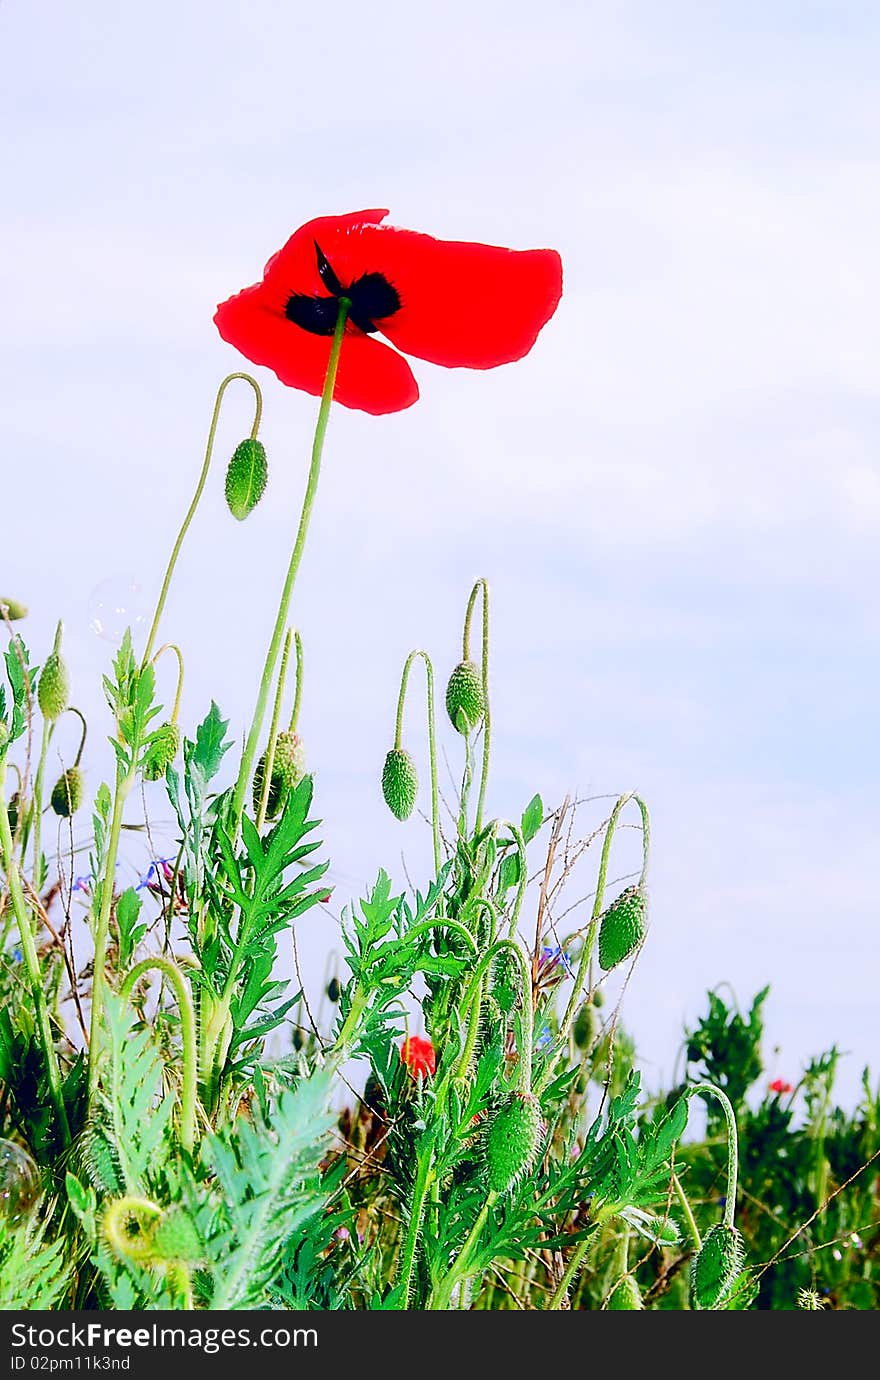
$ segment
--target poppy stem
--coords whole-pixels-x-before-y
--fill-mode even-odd
[[[685,1090],[684,1096],[689,1098],[698,1093],[715,1097],[721,1105],[726,1125],[727,1151],[727,1177],[723,1225],[728,1228],[732,1228],[734,1224],[738,1174],[738,1137],[736,1119],[731,1102],[725,1093],[717,1086],[708,1082],[700,1082]]]
[[[262,413],[262,395],[258,383],[250,375],[243,373],[232,373],[221,382],[217,393],[208,436],[204,461],[195,492],[180,529],[169,560],[143,656],[142,669],[146,666],[150,659],[171,581],[182,545],[199,503],[206,481],[212,458],[215,437],[223,398],[227,387],[232,381],[240,379],[248,383],[254,390],[256,403],[254,420],[251,431],[251,439],[255,438],[259,429]]]
[[[150,970],[158,971],[173,989],[178,1005],[183,1053],[183,1070],[180,1120],[182,1145],[188,1152],[192,1153],[195,1142],[198,1065],[195,1014],[190,990],[180,970],[173,961],[156,955],[140,961],[129,970],[120,987],[120,997],[130,1001],[136,983]]]
[[[251,777],[258,741],[266,711],[271,684],[287,623],[290,600],[303,553],[318,484],[324,443],[334,391],[345,327],[351,304],[347,298],[340,296],[337,318],[329,356],[313,442],[307,484],[297,532],[263,671],[252,723],[247,737],[233,799],[234,832],[238,833],[242,816],[247,785]]]
[[[488,680],[489,672],[489,589],[487,580],[482,577],[475,582],[470,595],[465,617],[463,636],[463,660],[470,660],[470,636],[471,624],[477,596],[482,592],[482,633],[481,670],[483,701],[483,747],[480,788],[475,823],[475,833],[481,829],[489,770],[491,739],[491,715]]]
[[[178,664],[178,673],[175,696],[170,722],[175,725],[178,718],[182,693],[184,674],[184,660],[180,647],[174,643],[166,643],[151,657],[154,667],[162,655],[167,651],[171,651],[175,654]]]
[[[399,751],[401,746],[405,702],[410,670],[414,660],[419,656],[423,659],[426,671],[428,736],[431,784],[433,846],[435,875],[439,874],[441,865],[439,810],[434,697],[434,679],[432,663],[427,653],[420,648],[409,653],[402,672],[396,716],[394,748]]]
[[[262,783],[260,794],[256,824],[259,832],[264,826],[269,806],[279,722],[293,632],[288,628],[284,641],[268,742],[265,754]]]

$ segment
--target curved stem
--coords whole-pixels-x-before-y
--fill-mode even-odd
[[[176,656],[178,664],[178,673],[175,696],[170,721],[173,724],[177,722],[180,706],[184,676],[184,661],[182,652],[179,646],[175,643],[168,642],[158,649],[151,659],[154,667],[165,651],[172,651]]]
[[[290,600],[303,553],[318,484],[324,443],[336,379],[345,326],[351,303],[341,296],[327,367],[314,438],[306,490],[297,532],[263,671],[253,718],[244,749],[233,801],[234,830],[237,834],[240,824],[247,784],[251,777],[254,759],[265,713],[272,679],[288,617]]]
[[[256,824],[258,831],[262,830],[265,822],[271,790],[272,777],[279,722],[291,645],[292,631],[288,629],[285,638],[281,658],[272,717],[270,724],[269,739],[266,751],[260,799]]]
[[[713,1096],[720,1102],[725,1119],[727,1132],[727,1173],[726,1196],[723,1223],[725,1227],[733,1227],[734,1221],[738,1173],[738,1137],[736,1120],[732,1105],[726,1094],[712,1083],[702,1082],[685,1089],[684,1096],[689,1097],[701,1093]]]
[[[212,457],[215,438],[223,397],[227,388],[232,381],[239,379],[248,383],[254,391],[256,403],[254,420],[251,431],[251,439],[255,438],[259,428],[262,411],[262,395],[258,383],[248,374],[236,372],[229,375],[221,382],[217,393],[207,441],[205,457],[195,492],[180,529],[169,560],[141,664],[142,670],[149,662],[173,574],[182,545],[199,503],[206,481]]]
[[[41,971],[30,918],[24,896],[18,864],[15,855],[5,796],[6,758],[0,755],[0,849],[12,907],[18,926],[22,953],[29,980],[34,1008],[35,1024],[43,1054],[50,1093],[60,1125],[64,1145],[69,1146],[71,1142],[70,1130],[62,1092],[62,1082],[59,1063],[52,1036]]]
[[[401,747],[405,702],[410,670],[415,659],[419,657],[423,659],[426,671],[428,732],[431,788],[432,829],[435,875],[440,873],[441,861],[439,814],[439,799],[437,769],[433,667],[429,656],[423,649],[415,649],[408,656],[402,672],[397,707],[394,744],[395,751]]]
[[[181,1100],[181,1141],[186,1151],[193,1152],[195,1139],[198,1063],[195,1016],[191,993],[177,965],[168,959],[157,957],[148,957],[134,965],[127,974],[120,987],[120,995],[125,999],[129,998],[138,980],[147,972],[153,970],[160,972],[173,989],[178,1003],[183,1051],[183,1070]]]
[[[638,886],[643,886],[647,875],[650,841],[650,823],[647,808],[642,798],[634,793],[627,793],[619,797],[612,810],[604,836],[596,889],[592,911],[569,1001],[559,1029],[560,1043],[564,1043],[575,1017],[581,998],[603,911],[605,889],[611,846],[620,815],[625,805],[633,799],[637,804],[642,817],[643,833],[643,862]],[[548,1075],[551,1067],[548,1063]]]
[[[296,660],[295,671],[295,683],[294,702],[289,725],[290,732],[296,732],[300,712],[303,688],[303,671],[304,659],[302,638],[298,629],[294,629],[295,651]]]
[[[493,959],[501,952],[507,950],[514,954],[519,966],[522,985],[523,1011],[522,1019],[524,1047],[520,1052],[518,1076],[518,1086],[521,1091],[529,1093],[531,1080],[532,1044],[534,1021],[531,974],[527,959],[517,941],[509,936],[496,941],[482,956],[478,962],[461,1000],[461,1008],[470,1012],[471,1027],[479,1018],[479,1004],[474,1011],[474,1002],[478,997],[484,974],[488,971]],[[463,1078],[467,1070],[463,1054],[456,1071],[456,1076]],[[465,1047],[466,1052],[470,1042],[468,1038]]]
[[[43,805],[42,800],[46,759],[50,740],[54,729],[54,722],[44,718],[42,726],[39,758],[34,783],[31,807],[33,822],[33,875],[35,887],[39,891],[42,883],[41,870],[41,821]],[[25,852],[27,844],[22,840],[22,864],[26,866]]]
[[[87,737],[87,723],[85,717],[79,709],[73,706],[69,706],[67,712],[75,714],[79,718],[81,725],[81,733],[80,740],[76,756],[73,765],[74,768],[78,768],[82,757]]]

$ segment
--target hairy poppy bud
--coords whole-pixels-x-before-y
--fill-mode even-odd
[[[633,1275],[625,1275],[617,1284],[609,1296],[606,1307],[609,1311],[626,1310],[642,1310],[644,1306],[638,1285]]]
[[[85,786],[83,774],[78,767],[71,767],[65,771],[56,783],[52,791],[50,799],[52,808],[56,815],[65,818],[71,817],[80,807],[83,801]]]
[[[529,1172],[536,1159],[544,1129],[539,1102],[533,1094],[518,1091],[509,1094],[493,1117],[486,1133],[484,1147],[488,1186],[495,1193],[507,1193],[523,1175]]]
[[[300,783],[306,773],[305,750],[298,735],[290,731],[283,731],[277,735],[273,766],[273,778],[277,773],[284,788],[293,789]]]
[[[151,1244],[154,1256],[161,1260],[193,1263],[203,1258],[205,1250],[195,1224],[188,1212],[179,1207],[174,1207],[165,1213],[153,1231]]]
[[[273,763],[273,768],[267,802],[266,817],[271,820],[278,814],[285,790],[284,784],[279,773]],[[255,812],[259,811],[262,798],[265,775],[266,753],[264,752],[260,757],[254,773],[252,798]]]
[[[630,956],[641,941],[645,933],[647,904],[644,890],[639,886],[631,886],[623,891],[604,913],[600,922],[599,941],[599,962],[602,969],[608,971]]]
[[[259,440],[248,438],[238,445],[229,462],[225,484],[225,496],[230,511],[237,520],[244,520],[260,500],[265,490],[267,481],[267,461],[265,449]]]
[[[724,1301],[731,1287],[742,1268],[745,1255],[744,1243],[740,1233],[735,1227],[720,1223],[713,1226],[704,1238],[702,1246],[694,1260],[691,1275],[691,1294],[696,1308],[707,1310],[715,1309]]]
[[[7,809],[10,831],[14,834],[17,827],[20,811],[20,794],[17,790],[10,798]],[[5,726],[0,720],[0,747],[2,747]]]
[[[509,949],[505,948],[498,953],[493,964],[492,977],[492,995],[503,1013],[508,1014],[514,1010],[522,994],[522,986],[520,968],[514,955]]]
[[[335,1004],[339,1001],[341,993],[341,987],[337,977],[332,977],[329,982],[326,990],[329,1001]]]
[[[579,1010],[575,1019],[572,1032],[575,1044],[579,1049],[586,1051],[590,1049],[598,1037],[601,1025],[600,1019],[593,1003],[588,1001],[583,1004]]]
[[[156,781],[164,777],[167,769],[172,763],[177,755],[180,745],[180,730],[176,724],[168,722],[156,729],[156,735],[147,752],[142,769],[144,779],[148,781]]]
[[[52,652],[47,658],[39,678],[37,696],[39,707],[46,720],[55,720],[68,708],[70,690],[69,677],[66,665],[59,653]]]
[[[403,749],[392,749],[387,753],[382,774],[382,793],[388,807],[398,820],[404,821],[409,818],[413,811],[418,790],[418,778],[415,764],[409,752]]]
[[[446,693],[446,706],[449,717],[454,727],[461,733],[466,733],[477,725],[484,714],[485,706],[481,673],[479,669],[472,660],[461,661],[453,670],[448,681]]]
[[[0,613],[11,621],[16,621],[25,618],[28,613],[28,607],[16,600],[0,597]]]

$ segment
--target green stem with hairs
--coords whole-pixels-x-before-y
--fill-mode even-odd
[[[142,670],[149,662],[175,568],[186,534],[193,519],[204,489],[212,457],[216,432],[224,393],[231,382],[241,380],[249,384],[254,391],[256,404],[254,419],[251,430],[251,439],[255,439],[258,433],[262,412],[262,395],[258,382],[248,374],[236,372],[229,375],[221,382],[217,393],[208,436],[204,461],[195,492],[180,529],[169,560],[143,656]]]
[[[287,622],[291,596],[301,561],[317,490],[324,443],[335,386],[345,326],[351,304],[347,298],[340,296],[337,318],[331,345],[312,449],[311,460],[306,489],[297,532],[263,671],[253,718],[244,749],[233,801],[233,820],[236,834],[240,825],[247,785],[250,780],[272,680]]]
[[[689,1098],[698,1093],[713,1096],[720,1102],[725,1119],[727,1132],[727,1175],[725,1205],[723,1217],[723,1225],[728,1228],[732,1228],[734,1224],[738,1174],[738,1137],[736,1120],[732,1105],[726,1094],[712,1083],[702,1082],[685,1089],[684,1096]]]
[[[481,670],[483,701],[483,748],[480,787],[475,824],[475,830],[478,834],[481,829],[489,771],[491,742],[491,711],[489,693],[489,639],[490,635],[489,588],[485,578],[480,578],[475,582],[467,605],[462,642],[464,660],[470,660],[470,637],[471,623],[477,596],[482,592],[482,645]]]
[[[587,1252],[593,1242],[596,1233],[594,1231],[580,1242],[573,1253],[556,1289],[548,1303],[545,1311],[559,1311],[562,1304],[565,1300]],[[616,1204],[600,1210],[596,1215],[594,1221],[597,1228],[605,1221],[614,1216],[618,1210]]]
[[[462,1055],[453,1075],[462,1078],[466,1075],[469,1059],[464,1058],[472,1049],[476,1036],[471,1037],[479,1022],[480,1010],[479,997],[483,979],[495,957],[504,950],[514,953],[521,975],[523,1005],[522,1022],[524,1047],[520,1051],[520,1055],[517,1084],[520,1091],[529,1093],[531,1084],[532,1044],[534,1021],[531,974],[527,960],[519,944],[513,937],[496,940],[482,956],[478,962],[461,1000],[461,1009],[469,1012],[469,1032]]]
[[[134,965],[127,974],[120,987],[120,995],[125,999],[129,998],[136,984],[145,973],[152,970],[160,972],[174,991],[178,1006],[182,1038],[183,1070],[181,1097],[181,1142],[187,1151],[192,1152],[195,1140],[198,1070],[198,1055],[195,1016],[191,993],[183,976],[176,964],[168,959],[160,957],[148,957]]]
[[[690,1234],[694,1242],[696,1250],[699,1252],[702,1247],[702,1240],[687,1196],[677,1175],[672,1173],[672,1184],[675,1195],[683,1213]]]
[[[414,1185],[406,1234],[403,1247],[397,1285],[403,1292],[403,1304],[404,1310],[409,1303],[414,1265],[428,1191],[433,1177],[434,1146],[432,1141],[425,1147],[424,1151],[419,1157],[419,1164]]]
[[[442,1311],[447,1309],[455,1288],[459,1285],[464,1285],[472,1271],[471,1259],[477,1246],[488,1216],[498,1196],[496,1191],[490,1189],[456,1260],[438,1286],[436,1301],[431,1304],[432,1311]]]
[[[298,725],[303,689],[303,669],[304,659],[302,638],[298,629],[294,629],[295,653],[296,660],[295,667],[295,679],[294,702],[289,725],[289,732],[295,733]]]
[[[54,727],[55,720],[44,716],[41,735],[41,744],[33,795],[32,808],[34,825],[33,864],[34,883],[38,893],[42,885],[41,866],[41,830],[42,800],[45,764],[49,743]],[[51,656],[60,657],[63,630],[63,623],[59,621],[56,628]],[[22,860],[24,863],[24,842],[22,848]]]
[[[41,972],[32,926],[23,891],[18,863],[15,855],[5,796],[6,758],[4,753],[0,758],[0,849],[12,907],[18,927],[23,958],[28,976],[34,1008],[35,1025],[42,1050],[50,1093],[58,1119],[65,1147],[71,1144],[70,1129],[63,1097],[60,1066],[52,1037]]]
[[[394,743],[394,749],[399,751],[401,747],[405,702],[410,670],[415,658],[422,657],[426,669],[428,734],[431,790],[432,829],[435,875],[439,873],[441,865],[439,812],[439,793],[438,789],[433,668],[430,658],[424,650],[416,649],[408,655],[402,672],[397,707]]]
[[[260,832],[265,823],[270,795],[278,730],[293,630],[287,629],[282,652],[272,716],[270,723],[269,738],[265,756],[262,785],[256,824]]]

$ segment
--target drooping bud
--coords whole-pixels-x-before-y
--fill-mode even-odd
[[[713,1310],[723,1303],[742,1268],[745,1255],[744,1243],[741,1235],[735,1227],[719,1223],[711,1228],[704,1238],[702,1246],[694,1260],[691,1273],[691,1294],[696,1309]]]
[[[453,669],[447,685],[446,696],[446,706],[449,717],[453,725],[460,733],[465,734],[475,728],[482,718],[485,711],[485,704],[481,673],[476,664],[470,660],[464,660]]]
[[[335,1004],[339,1001],[341,993],[341,987],[338,979],[335,976],[330,979],[326,990],[329,1001]]]
[[[66,665],[60,654],[53,651],[47,658],[39,678],[37,696],[39,707],[44,717],[51,721],[56,719],[68,708],[70,692],[69,676]]]
[[[148,781],[157,781],[164,777],[167,769],[173,762],[177,755],[180,747],[180,731],[178,725],[167,721],[156,730],[156,735],[147,752],[142,769],[144,779]]]
[[[305,751],[301,740],[297,734],[288,730],[279,733],[276,740],[273,768],[273,776],[278,775],[284,788],[293,789],[301,782],[306,773]]]
[[[486,1132],[484,1147],[488,1186],[495,1193],[506,1193],[531,1169],[537,1157],[544,1129],[539,1101],[533,1094],[517,1091],[507,1095],[498,1111],[493,1116]]]
[[[152,1240],[153,1254],[160,1260],[194,1263],[204,1258],[205,1250],[194,1221],[185,1209],[178,1207],[171,1207],[163,1216],[153,1231]]]
[[[7,808],[10,830],[14,835],[18,823],[20,812],[20,795],[19,791],[15,791],[8,802]],[[0,747],[2,747],[4,725],[0,721]]]
[[[404,821],[410,817],[414,808],[418,790],[418,777],[414,761],[409,752],[404,749],[391,749],[386,756],[382,774],[382,793],[388,807],[398,820]]]
[[[498,953],[494,961],[492,972],[492,994],[503,1014],[510,1014],[516,1006],[522,995],[522,983],[520,966],[510,949],[505,948]]]
[[[638,1285],[634,1277],[628,1274],[619,1281],[609,1296],[606,1306],[607,1310],[612,1311],[629,1310],[643,1310],[644,1307]]]
[[[644,936],[646,925],[647,900],[643,887],[636,885],[625,889],[608,908],[601,918],[599,934],[599,962],[602,969],[608,971],[629,957],[636,949]]]
[[[273,762],[272,776],[269,788],[266,812],[266,818],[271,819],[277,817],[285,792],[285,787],[280,775]],[[265,776],[266,759],[267,755],[265,751],[259,758],[254,774],[252,798],[255,812],[259,812],[262,799]]]
[[[68,818],[75,814],[82,804],[85,792],[85,783],[82,771],[77,767],[71,767],[64,771],[52,790],[50,801],[52,809],[59,817]]]
[[[25,618],[28,614],[28,607],[16,600],[0,597],[0,616],[4,616],[11,621],[16,621]]]
[[[254,438],[248,438],[238,445],[229,462],[225,484],[225,496],[230,511],[236,519],[243,520],[249,515],[261,498],[265,490],[267,481],[267,461],[265,449],[261,442]]]

